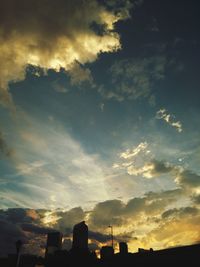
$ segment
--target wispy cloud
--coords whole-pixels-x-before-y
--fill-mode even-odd
[[[180,133],[183,131],[182,127],[182,123],[179,121],[175,121],[175,116],[167,112],[167,110],[163,108],[158,111],[157,110],[156,117],[157,119],[161,119],[165,121],[167,123],[173,127]]]
[[[28,129],[21,124],[20,130],[15,131],[16,142],[13,145],[16,151],[13,161],[13,166],[17,172],[10,177],[1,178],[8,184],[0,189],[4,198],[4,204],[7,200],[8,207],[11,200],[20,205],[31,207],[51,208],[71,206],[82,204],[84,199],[85,206],[90,201],[99,201],[103,199],[107,199],[107,192],[104,185],[105,173],[106,168],[98,156],[93,154],[88,154],[83,148],[81,144],[77,141],[58,123],[54,121],[47,121],[45,125],[32,118]]]
[[[165,75],[165,72],[167,64],[167,60],[165,56],[159,56],[155,56],[142,59],[138,58],[131,59],[127,59],[115,62],[110,68],[109,72],[111,76],[111,88],[115,89],[106,90],[103,86],[99,88],[99,93],[104,97],[108,99],[115,99],[120,102],[126,99],[130,99],[135,100],[141,98],[146,98],[150,97],[151,101],[152,101],[151,97],[151,93],[152,87],[155,83],[157,81],[164,79]]]

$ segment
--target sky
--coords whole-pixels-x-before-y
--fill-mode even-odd
[[[63,231],[65,237],[64,246],[68,249],[71,244],[71,231],[74,224],[85,220],[90,230],[89,239],[91,249],[96,249],[110,242],[110,230],[107,225],[113,225],[115,245],[119,241],[127,241],[131,252],[137,251],[138,247],[160,249],[175,246],[192,244],[200,242],[200,93],[200,68],[199,1],[195,0],[188,1],[126,0],[64,0],[50,1],[1,0],[0,7],[0,226],[0,254],[4,255],[15,250],[14,243],[18,238],[24,241],[24,252],[33,252],[40,255],[44,252],[46,233],[53,230]]]

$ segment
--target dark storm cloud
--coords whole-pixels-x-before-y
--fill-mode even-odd
[[[2,0],[0,3],[0,66],[0,98],[1,104],[12,106],[12,98],[8,90],[8,83],[25,79],[25,71],[27,66],[31,65],[45,69],[53,69],[58,72],[62,68],[66,70],[73,68],[73,63],[76,61],[82,64],[89,62],[95,61],[100,53],[105,52],[113,52],[121,48],[119,36],[114,30],[114,25],[118,20],[125,19],[129,16],[129,9],[133,5],[128,5],[126,0],[120,9],[115,10],[114,6],[108,10],[99,1],[93,0],[86,1],[80,0],[37,1],[31,0]],[[93,24],[102,29],[100,34],[94,29]],[[90,75],[89,70],[84,78],[89,79]]]
[[[9,253],[15,253],[16,249],[15,246],[15,242],[20,239],[24,245],[24,250],[28,253],[33,253],[33,251],[37,251],[39,254],[40,248],[39,242],[44,243],[46,239],[45,234],[51,231],[55,231],[55,229],[44,226],[42,222],[42,219],[46,210],[38,210],[18,208],[11,208],[7,210],[0,210],[0,255],[6,255]]]
[[[38,222],[40,221],[40,217],[39,212],[32,209],[16,208],[10,208],[6,210],[0,210],[0,219],[1,217],[1,216],[6,220],[15,224],[20,223],[25,223]]]
[[[181,194],[181,191],[177,189],[173,190],[172,190],[157,192],[150,192],[145,194],[145,197],[141,198],[134,198],[128,201],[125,211],[128,215],[136,216],[142,214],[140,213],[144,213],[147,215],[157,215],[169,205],[169,204],[174,203],[177,201]]]
[[[65,233],[66,231],[66,229],[68,233],[70,228],[71,230],[73,226],[77,223],[84,220],[86,215],[82,208],[81,207],[78,207],[74,208],[65,212],[57,212],[56,215],[60,218],[54,226],[57,229],[64,232]]]
[[[12,222],[13,223],[18,223],[23,221],[26,222],[31,222],[32,220],[31,218],[26,215],[26,210],[22,208],[11,208],[13,209],[8,209],[5,213],[7,217],[7,220]]]
[[[146,214],[148,216],[157,215],[164,210],[168,205],[176,202],[182,195],[181,189],[173,189],[175,190],[162,191],[157,193],[153,192],[149,192],[143,197],[134,198],[130,199],[127,203],[125,203],[119,200],[111,200],[103,202],[97,204],[91,212],[89,222],[94,228],[104,228],[111,224],[113,225],[120,226],[126,224],[127,220],[131,218],[139,218],[142,214]]]
[[[191,207],[187,206],[189,207],[178,208],[180,209],[174,208],[175,209],[170,209],[166,211],[162,214],[162,218],[164,219],[171,218],[169,219],[174,218],[181,218],[191,216],[197,216],[195,215],[199,214],[199,209],[198,209],[194,207]]]
[[[159,199],[163,198],[161,199],[169,199],[174,200],[172,199],[176,200],[174,199],[179,198],[183,195],[183,193],[182,189],[178,188],[176,189],[169,190],[158,192],[149,192],[144,195],[150,200]]]
[[[98,232],[89,231],[89,238],[93,240],[95,240],[99,242],[104,243],[110,240],[110,235],[103,234]]]
[[[160,174],[167,173],[173,170],[173,167],[171,166],[167,163],[163,161],[153,160],[152,163],[154,167],[152,172],[154,173],[152,174],[158,175]]]
[[[176,180],[178,184],[180,184],[183,188],[188,189],[194,189],[200,187],[200,176],[197,174],[189,170],[184,170],[180,172],[177,176]]]
[[[200,204],[200,195],[198,194],[193,196],[192,195],[191,200],[192,200],[194,204]]]
[[[99,232],[97,232],[89,231],[89,239],[102,243],[107,243],[111,241],[111,235],[109,234],[103,234]],[[134,231],[130,231],[132,232],[125,232],[122,234],[115,234],[114,237],[115,242],[120,242],[122,241],[127,242],[131,240],[136,238],[137,237],[133,237]]]
[[[16,251],[15,242],[20,239],[21,241],[22,239],[23,243],[27,242],[27,237],[18,225],[8,221],[0,219],[0,255],[7,255],[7,253],[13,253]]]
[[[92,211],[90,215],[90,223],[95,227],[108,227],[108,225],[112,224],[119,225],[117,224],[121,225],[123,221],[123,219],[121,215],[123,214],[124,206],[123,202],[119,200],[107,200],[109,201],[102,202],[97,204]]]
[[[125,230],[125,232],[121,234],[115,235],[115,238],[117,242],[129,242],[131,240],[137,240],[137,238],[138,237],[134,236],[135,231],[127,232]]]
[[[20,225],[20,226],[23,231],[32,233],[37,234],[43,234],[43,235],[48,233],[50,232],[57,231],[51,228],[45,227],[44,227],[33,224],[28,223],[24,223]]]

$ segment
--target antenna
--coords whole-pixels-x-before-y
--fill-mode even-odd
[[[111,225],[107,226],[111,229],[111,237],[112,247],[114,250],[114,245],[113,232],[113,226]]]

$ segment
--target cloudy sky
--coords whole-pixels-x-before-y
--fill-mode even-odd
[[[130,251],[136,251],[138,247],[159,249],[174,246],[200,242],[200,110],[200,74],[200,54],[199,19],[200,5],[198,0],[185,1],[127,0],[109,0],[105,1],[91,0],[51,0],[47,1],[1,0],[0,7],[0,223],[0,243],[1,255],[14,251],[14,242],[20,238],[24,241],[24,250],[42,254],[45,243],[45,233],[54,229],[62,231],[66,236],[65,247],[69,248],[72,226],[84,219],[89,226],[91,247],[96,248],[105,243],[109,244],[109,224],[114,226],[115,243],[122,240],[128,242]]]

